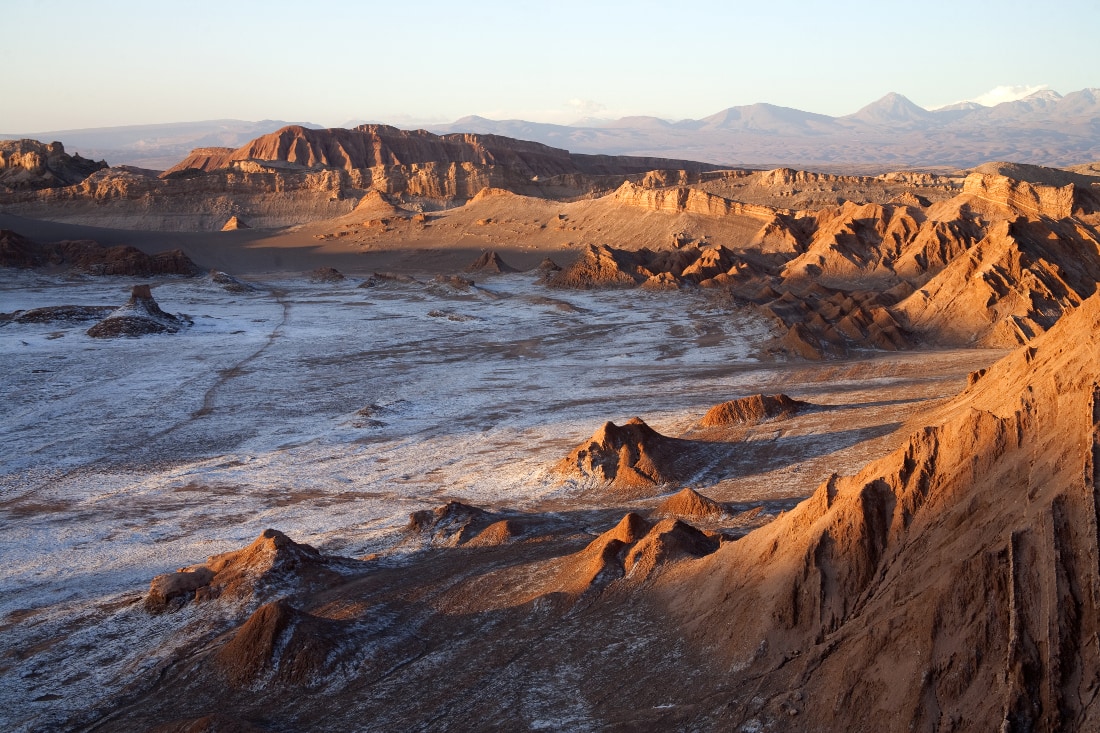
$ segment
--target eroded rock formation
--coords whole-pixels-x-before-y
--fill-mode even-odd
[[[77,155],[69,155],[60,141],[45,144],[35,140],[23,139],[19,140],[0,140],[0,190],[35,190],[68,186],[79,183],[96,171],[107,168],[107,162],[96,162]]]
[[[9,230],[0,230],[0,267],[67,269],[91,275],[147,277],[161,275],[196,276],[201,270],[179,249],[149,255],[131,246],[105,246],[91,240],[70,240],[46,244],[38,243]]]
[[[175,333],[192,323],[186,316],[174,315],[163,311],[152,296],[150,285],[137,285],[132,288],[131,297],[124,305],[114,310],[103,319],[87,330],[87,334],[94,338],[138,337],[144,335],[164,333]]]
[[[732,425],[753,425],[767,420],[792,416],[811,407],[809,403],[792,399],[785,394],[767,395],[760,394],[721,403],[709,409],[700,422],[703,427],[714,427]]]
[[[295,542],[277,530],[267,529],[253,542],[245,548],[212,556],[204,563],[181,568],[175,572],[155,576],[143,603],[148,611],[158,613],[174,610],[193,600],[201,601],[221,597],[229,601],[249,601],[256,597],[258,589],[302,581],[323,580],[331,571],[335,561],[322,555],[311,546]]]
[[[605,423],[588,441],[577,448],[559,464],[558,469],[563,475],[594,479],[623,494],[646,494],[652,487],[681,479],[681,472],[676,465],[686,449],[686,442],[661,435],[636,416],[620,426],[612,422]]]

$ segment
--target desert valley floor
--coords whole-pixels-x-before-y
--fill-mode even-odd
[[[687,485],[728,506],[727,519],[760,506],[764,518],[794,506],[833,472],[848,473],[899,444],[906,420],[965,386],[968,372],[987,366],[1003,353],[989,350],[866,352],[852,359],[819,363],[760,360],[759,347],[771,335],[769,323],[751,312],[732,309],[708,292],[553,291],[537,283],[536,273],[476,277],[475,285],[427,275],[364,284],[367,276],[320,284],[303,277],[264,280],[250,292],[230,293],[208,278],[155,279],[153,292],[165,311],[188,314],[195,324],[181,333],[102,341],[85,335],[86,324],[8,324],[0,330],[4,392],[2,437],[5,447],[0,551],[6,562],[0,610],[7,650],[0,662],[0,709],[6,730],[59,726],[162,664],[191,639],[180,634],[191,614],[217,613],[200,607],[152,617],[140,605],[150,577],[244,545],[269,526],[325,552],[354,557],[383,553],[386,563],[402,564],[402,534],[410,513],[456,500],[484,508],[585,515],[593,537],[631,509],[649,510],[661,499],[608,500],[596,487],[555,474],[553,465],[608,419],[620,423],[636,414],[664,435],[688,435],[710,406],[745,395],[783,393],[825,407],[822,411],[746,430],[738,441],[714,440]],[[87,278],[29,273],[6,278],[0,291],[0,312],[68,303],[113,306],[126,299],[133,278]],[[515,711],[530,725],[546,710]]]

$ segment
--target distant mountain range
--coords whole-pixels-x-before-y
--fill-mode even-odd
[[[579,153],[679,158],[727,165],[773,167],[781,165],[822,169],[971,167],[994,159],[1061,167],[1100,160],[1100,89],[1084,89],[1063,96],[1049,89],[990,108],[969,101],[930,111],[893,92],[852,114],[838,118],[764,103],[729,108],[702,119],[673,122],[654,117],[628,117],[616,120],[585,120],[571,126],[518,120],[494,120],[473,116],[426,128],[435,133],[468,132],[499,135],[538,142]],[[61,140],[69,150],[110,162],[166,170],[198,147],[236,147],[292,123],[315,129],[317,125],[271,120],[256,122],[218,120],[202,122],[42,132],[0,137],[31,137],[42,141]]]
[[[1086,89],[1064,95],[1046,89],[1017,101],[987,107],[974,103],[963,103],[931,111],[918,106],[902,95],[891,93],[850,115],[834,117],[763,103],[727,109],[702,119],[671,122],[651,117],[631,117],[613,121],[593,120],[570,126],[535,123],[521,120],[496,121],[469,116],[450,125],[430,127],[435,132],[472,132],[503,135],[532,140],[577,152],[676,157],[724,164],[769,167],[782,165],[826,169],[860,166],[897,168],[916,167],[971,167],[993,159],[1061,166],[1100,160],[1100,89]]]

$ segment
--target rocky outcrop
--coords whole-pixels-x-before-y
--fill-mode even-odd
[[[479,508],[456,501],[451,501],[432,510],[420,510],[411,514],[405,532],[412,537],[425,540],[429,545],[436,546],[453,547],[467,542],[477,536],[496,522],[497,517]]]
[[[211,270],[207,276],[211,282],[219,286],[227,292],[234,293],[245,293],[258,292],[259,288],[249,283],[243,281],[227,273],[215,270]]]
[[[60,305],[44,307],[17,311],[13,313],[0,314],[0,323],[6,322],[23,323],[69,323],[96,320],[100,320],[117,309],[111,306]]]
[[[777,214],[777,210],[766,207],[732,201],[699,189],[686,187],[666,188],[650,188],[627,181],[614,192],[615,199],[618,203],[651,211],[670,213],[680,213],[685,212],[717,217],[732,216],[747,216],[769,221]]]
[[[105,246],[91,240],[69,240],[56,243],[40,244],[9,230],[0,230],[0,267],[66,269],[90,275],[146,277],[165,275],[196,276],[201,270],[179,249],[149,255],[131,246]]]
[[[149,285],[137,285],[132,288],[131,296],[127,303],[111,312],[108,316],[87,330],[87,334],[94,338],[138,337],[144,335],[164,333],[175,333],[192,323],[186,316],[179,316],[167,313],[161,309],[152,296]]]
[[[234,215],[229,218],[226,223],[222,226],[221,231],[232,231],[251,228],[247,224],[242,221],[238,216]]]
[[[705,534],[693,526],[676,518],[666,518],[654,525],[644,537],[631,547],[623,562],[623,567],[628,577],[634,580],[641,580],[651,575],[660,567],[680,560],[705,557],[718,549],[719,541]]]
[[[277,530],[267,529],[253,542],[245,548],[212,556],[204,563],[181,568],[175,572],[159,575],[152,580],[144,602],[146,610],[155,614],[178,609],[191,600],[203,601],[218,598],[235,601],[252,600],[260,590],[267,592],[281,585],[316,582],[331,578],[337,559],[324,556],[311,546],[295,542]]]
[[[752,269],[738,255],[721,246],[702,243],[693,243],[679,248],[655,250],[646,249],[628,250],[602,245],[588,245],[571,265],[546,277],[544,283],[552,287],[583,289],[615,287],[677,288],[685,285],[699,285],[705,287],[718,287],[744,278]]]
[[[677,464],[686,449],[686,442],[661,435],[636,416],[620,427],[612,422],[605,423],[588,441],[577,448],[558,464],[558,471],[565,476],[590,479],[607,484],[610,488],[623,495],[646,495],[653,487],[679,480],[682,476]]]
[[[491,274],[502,274],[518,272],[518,270],[504,262],[504,261],[496,251],[485,251],[475,261],[465,268],[465,272],[479,272]]]
[[[571,608],[576,604],[595,600],[607,591],[637,586],[666,566],[708,555],[718,548],[719,540],[676,518],[664,519],[652,525],[636,513],[630,511],[613,527],[593,539],[580,551],[542,563],[522,581],[512,573],[490,574],[473,584],[478,594],[493,597],[509,605],[553,602],[561,608]]]
[[[559,271],[552,271],[545,281],[551,287],[574,288],[618,287],[632,287],[638,285],[646,276],[640,276],[638,270],[641,265],[640,256],[635,253],[614,249],[605,245],[589,245],[572,265]]]
[[[725,402],[710,408],[699,423],[704,427],[716,427],[732,425],[755,425],[767,420],[787,418],[795,415],[811,407],[809,403],[792,399],[785,394],[767,395],[758,394],[747,397]]]
[[[749,298],[757,302],[760,312],[773,318],[781,334],[768,346],[771,350],[807,359],[816,359],[847,354],[851,349],[872,348],[892,351],[910,347],[914,342],[883,303],[883,296],[873,291],[847,291],[815,285],[797,287],[780,284],[785,289],[780,295],[770,288]],[[886,303],[892,300],[886,295]]]
[[[964,182],[963,194],[1001,206],[1009,212],[1031,216],[1045,216],[1058,219],[1072,216],[1079,207],[1076,200],[1077,187],[1072,183],[1061,187],[1047,186],[1020,181],[1000,175],[985,175],[978,173],[968,175]]]
[[[66,153],[63,144],[59,142],[45,144],[35,140],[23,139],[19,140],[0,140],[0,190],[35,190],[68,186],[81,182],[94,172],[108,167],[106,162],[96,162],[77,155],[73,156]]]
[[[344,274],[335,268],[331,267],[320,267],[308,272],[308,280],[313,283],[333,283],[340,282],[346,279]]]

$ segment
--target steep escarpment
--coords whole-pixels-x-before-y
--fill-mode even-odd
[[[922,333],[926,341],[954,344],[965,343],[999,347],[1019,345],[1048,329],[1065,313],[1093,294],[1100,279],[1100,242],[1093,228],[1071,219],[1059,220],[1021,217],[992,226],[984,238],[963,255],[955,258],[922,287],[892,309],[906,327]]]
[[[574,154],[540,144],[492,135],[454,134],[439,136],[422,130],[408,131],[382,125],[364,125],[356,128],[316,130],[291,126],[256,139],[236,150],[200,148],[163,174],[166,179],[203,178],[205,174],[224,175],[272,170],[288,174],[299,170],[339,172],[342,190],[369,190],[435,207],[453,205],[470,199],[483,190],[495,188],[533,196],[572,197],[615,188],[627,177],[638,178],[655,169],[682,171],[687,175],[717,168],[703,163],[655,158]]]
[[[1100,589],[1096,546],[1100,432],[1100,296],[1093,296],[1044,335],[999,362],[942,411],[940,421],[915,433],[903,447],[852,476],[831,478],[793,512],[721,550],[663,586],[660,596],[699,644],[722,651],[731,666],[754,680],[755,696],[738,696],[721,719],[727,724],[777,725],[794,713],[807,729],[904,730],[961,725],[967,729],[1052,730],[1072,720],[1077,730],[1096,725],[1089,680],[1100,670],[1100,656],[1091,641],[1100,629],[1100,612],[1093,600]],[[738,620],[730,626],[707,623],[714,617]]]
[[[225,167],[235,161],[283,162],[306,167],[338,168],[347,171],[420,165],[428,162],[470,164],[482,167],[500,166],[525,177],[549,177],[573,174],[598,175],[642,174],[655,169],[683,170],[693,172],[712,170],[717,167],[695,162],[641,157],[590,155],[571,155],[566,151],[541,144],[494,135],[456,134],[436,135],[423,130],[408,131],[384,125],[364,125],[351,129],[334,128],[319,130],[290,126],[256,139],[230,153],[222,149],[199,149],[164,175],[188,169],[207,171]]]

